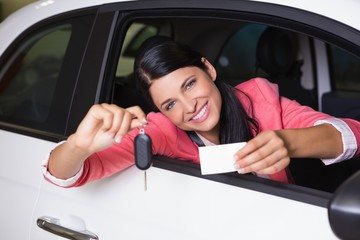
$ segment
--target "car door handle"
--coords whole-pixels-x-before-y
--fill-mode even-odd
[[[61,225],[59,219],[54,218],[52,217],[44,216],[37,219],[37,226],[41,228],[56,235],[69,239],[78,240],[97,240],[99,239],[97,235],[87,230],[82,231],[78,231],[62,226]]]

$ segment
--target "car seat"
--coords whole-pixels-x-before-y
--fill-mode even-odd
[[[298,51],[298,44],[296,36],[294,33],[284,30],[278,28],[268,27],[262,34],[258,40],[256,56],[256,67],[257,71],[262,70],[268,75],[267,79],[272,82],[278,84],[280,95],[296,101],[303,105],[306,105],[316,109],[315,101],[312,92],[303,88],[301,84],[301,69],[302,61],[297,59]]]

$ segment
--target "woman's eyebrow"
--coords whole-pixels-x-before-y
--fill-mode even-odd
[[[184,88],[185,87],[187,82],[189,81],[187,80],[194,78],[195,75],[192,75],[184,79],[183,83],[181,84],[180,89]],[[161,103],[160,107],[161,106],[162,109],[162,106],[172,101],[172,100],[173,99],[169,98],[167,99]]]
[[[172,101],[172,99],[170,98],[168,99],[166,99],[163,103],[162,102],[160,106],[162,107],[160,108],[164,107],[162,106]]]
[[[190,76],[185,79],[184,80],[180,88],[182,88],[180,89],[184,88],[189,79],[195,78],[193,77],[196,75],[192,75]]]

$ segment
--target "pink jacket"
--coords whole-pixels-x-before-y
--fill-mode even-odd
[[[238,85],[237,88],[240,89],[248,95],[253,103],[254,115],[259,124],[261,131],[270,129],[274,130],[288,128],[300,128],[312,126],[318,120],[333,118],[326,114],[315,111],[308,107],[299,105],[297,102],[279,96],[277,85],[271,83],[266,80],[259,78],[255,78]],[[198,149],[196,144],[192,142],[184,131],[178,128],[168,120],[165,116],[160,113],[149,113],[147,119],[149,123],[145,128],[146,133],[152,138],[152,150],[154,155],[162,155],[183,160],[190,160],[196,163],[200,163]],[[133,141],[140,129],[134,129],[124,138],[120,144],[115,144],[107,149],[92,155],[85,161],[82,176],[70,187],[83,185],[88,182],[106,177],[130,167],[134,164],[134,152]],[[348,119],[343,119],[355,134],[358,146],[360,141],[360,123],[354,120]],[[270,175],[270,178],[277,181],[287,182],[288,178],[284,169],[278,173]],[[237,95],[244,105],[246,109],[250,110],[249,102],[242,94],[238,93]],[[359,147],[355,155],[359,156]]]

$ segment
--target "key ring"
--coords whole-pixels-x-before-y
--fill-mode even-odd
[[[139,134],[145,134],[145,130],[144,127],[141,127],[139,131]]]

